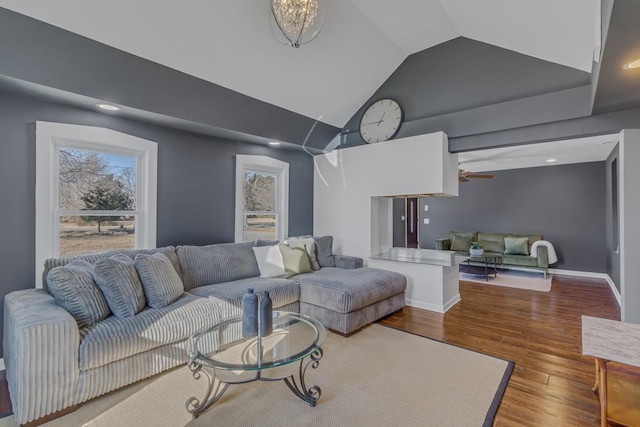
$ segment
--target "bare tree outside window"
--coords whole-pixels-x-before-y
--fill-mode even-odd
[[[264,172],[256,171],[245,171],[243,184],[244,214],[244,241],[250,241],[258,238],[271,240],[276,238],[276,226],[278,213],[276,209],[276,175]]]
[[[114,249],[134,248],[135,244],[135,215],[131,215],[136,205],[136,157],[63,147],[59,152],[59,168],[60,254],[65,256]]]

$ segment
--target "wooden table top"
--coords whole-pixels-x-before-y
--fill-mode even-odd
[[[600,318],[582,315],[582,354],[586,356],[590,356],[626,364],[633,366],[640,367],[640,324],[635,324]]]

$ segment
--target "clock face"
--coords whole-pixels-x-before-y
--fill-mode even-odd
[[[400,125],[402,121],[402,109],[396,101],[389,99],[382,99],[375,102],[369,106],[363,115],[360,122],[360,134],[364,141],[368,143],[374,143],[388,140],[394,137],[399,130]]]

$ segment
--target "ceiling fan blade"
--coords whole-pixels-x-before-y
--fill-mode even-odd
[[[479,178],[488,179],[493,178],[493,175],[487,174],[476,174],[466,173],[465,176],[467,178]]]

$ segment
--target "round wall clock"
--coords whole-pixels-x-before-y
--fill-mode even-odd
[[[368,143],[375,143],[388,140],[394,137],[399,130],[403,117],[402,109],[398,103],[391,99],[385,98],[377,101],[370,105],[365,111],[361,119],[359,128],[362,139]]]

